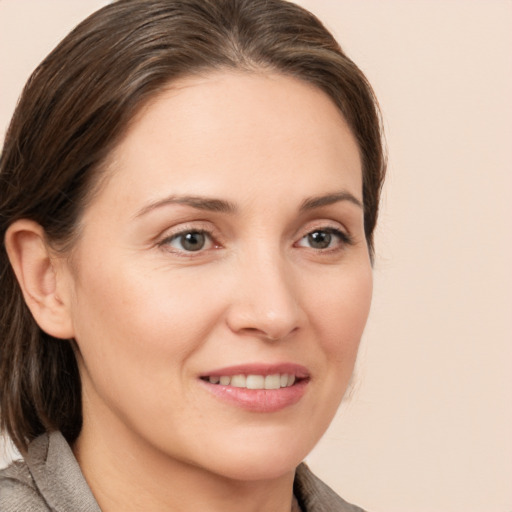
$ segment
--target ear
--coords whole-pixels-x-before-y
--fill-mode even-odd
[[[64,259],[56,257],[46,243],[44,229],[38,224],[32,220],[23,219],[12,223],[5,234],[5,244],[8,256],[22,291],[26,303],[40,328],[47,333],[57,338],[69,339],[74,337],[69,306],[66,295],[58,293],[61,289],[66,292],[64,268]]]

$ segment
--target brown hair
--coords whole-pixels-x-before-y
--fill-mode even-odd
[[[126,126],[143,104],[170,82],[186,75],[211,69],[274,70],[314,84],[330,96],[343,114],[359,144],[363,168],[363,193],[365,232],[370,252],[373,256],[373,236],[385,167],[378,107],[371,88],[361,71],[343,52],[332,36],[311,13],[285,0],[120,0],[96,12],[75,28],[37,68],[26,85],[9,127],[0,161],[0,237],[2,241],[10,224],[21,218],[33,219],[43,227],[49,242],[60,248],[70,247],[81,214],[96,183],[101,164],[119,139]],[[2,243],[0,250],[0,424],[23,453],[33,438],[46,431],[60,429],[70,443],[79,435],[82,420],[80,380],[74,352],[74,342],[55,339],[40,329],[28,310]]]

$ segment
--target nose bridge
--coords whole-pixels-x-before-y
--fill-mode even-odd
[[[301,313],[298,297],[295,290],[293,270],[278,246],[271,247],[267,244],[262,243],[255,246],[245,254],[240,256],[236,284],[238,288],[230,314],[230,327],[237,331],[249,331],[271,339],[280,339],[285,337],[299,326]]]

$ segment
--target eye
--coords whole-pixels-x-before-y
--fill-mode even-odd
[[[213,247],[214,245],[211,237],[208,232],[197,230],[190,230],[173,235],[162,242],[162,245],[167,245],[178,251],[191,252],[196,252]]]
[[[337,229],[333,228],[326,228],[322,229],[316,229],[300,239],[297,245],[301,247],[307,247],[318,250],[334,249],[337,247],[350,243],[350,239],[348,235]]]

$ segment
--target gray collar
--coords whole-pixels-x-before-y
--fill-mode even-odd
[[[34,482],[39,492],[45,500],[52,511],[59,512],[101,512],[99,507],[85,479],[70,447],[60,432],[53,432],[48,435],[42,435],[30,443],[27,456],[25,458]]]

